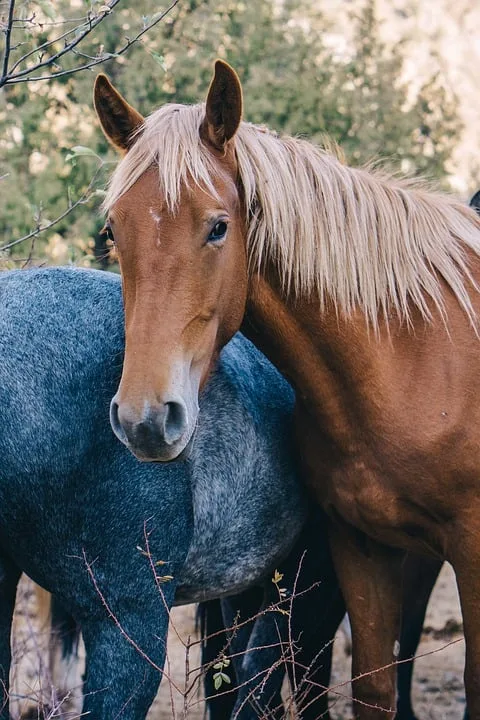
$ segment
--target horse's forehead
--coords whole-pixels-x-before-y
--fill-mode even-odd
[[[215,208],[236,209],[238,202],[238,189],[235,180],[221,169],[218,173],[212,173],[210,177],[215,193],[215,195],[200,183],[193,181],[186,184],[182,189],[179,200],[179,207],[184,203],[201,212],[210,207]]]
[[[170,216],[177,217],[187,212],[195,214],[203,214],[210,209],[225,209],[235,211],[239,205],[238,189],[235,178],[229,166],[222,163],[216,163],[215,167],[210,174],[210,180],[214,193],[199,181],[188,173],[186,180],[180,183],[178,196],[175,203],[175,210],[171,210],[160,180],[158,167],[151,167],[135,182],[133,186],[116,201],[109,212],[120,222],[125,221],[140,211],[142,214],[148,207],[148,212],[156,220]]]
[[[143,212],[146,207],[154,206],[156,210],[160,213],[166,204],[164,196],[159,183],[158,172],[152,167],[140,176],[132,186],[117,199],[109,210],[109,215],[117,221],[123,222],[129,219],[136,212]]]

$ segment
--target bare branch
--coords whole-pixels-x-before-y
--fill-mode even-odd
[[[6,75],[8,71],[8,65],[10,53],[11,34],[13,25],[13,16],[15,4],[15,0],[10,0],[8,14],[7,23],[5,31],[5,48],[2,71],[2,76]]]
[[[108,9],[103,10],[96,18],[89,18],[85,24],[86,28],[76,36],[77,37],[52,56],[45,60],[39,62],[33,66],[20,71],[14,74],[8,73],[8,68],[4,70],[3,76],[0,80],[0,86],[10,83],[13,78],[17,79],[26,77],[32,72],[55,63],[60,58],[69,52],[75,47],[101,23],[121,0],[111,0],[108,4]],[[63,36],[76,32],[78,28],[74,28]]]
[[[80,66],[67,70],[63,70],[45,75],[31,76],[31,73],[35,72],[42,68],[58,64],[57,61],[66,54],[72,51],[96,27],[109,15],[120,0],[109,0],[109,10],[104,11],[94,19],[90,19],[85,23],[87,27],[73,40],[52,56],[18,72],[13,72],[20,64],[33,54],[78,31],[78,27],[70,29],[54,40],[47,41],[37,48],[27,53],[14,63],[10,71],[4,69],[3,75],[0,79],[0,86],[25,82],[35,82],[73,74],[94,67],[111,59],[122,55],[145,34],[163,20],[176,6],[181,0],[175,0],[157,17],[149,23],[131,39],[127,37],[125,44],[114,53],[105,53]]]

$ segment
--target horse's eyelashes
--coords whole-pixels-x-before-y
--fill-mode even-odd
[[[102,229],[99,234],[102,239],[109,241],[115,244],[115,240],[113,234],[112,229],[109,223],[106,223]]]

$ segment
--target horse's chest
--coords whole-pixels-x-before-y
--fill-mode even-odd
[[[429,512],[425,512],[422,497],[414,502],[405,477],[396,477],[395,473],[384,472],[374,458],[354,452],[351,457],[340,458],[326,448],[318,436],[316,442],[303,442],[302,453],[307,483],[311,492],[330,516],[339,516],[345,521],[380,542],[419,552],[438,552],[443,544],[437,524]]]
[[[315,463],[316,470],[308,472],[308,482],[312,491],[326,510],[338,514],[349,523],[371,534],[374,528],[394,527],[398,524],[400,505],[396,492],[385,486],[364,460],[357,458],[326,469],[323,463],[319,464]]]

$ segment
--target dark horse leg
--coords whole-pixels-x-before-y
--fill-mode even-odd
[[[406,660],[415,656],[422,632],[426,610],[431,593],[444,561],[431,558],[408,554],[405,559],[403,569],[402,619],[399,660]],[[397,709],[396,720],[415,720],[411,697],[414,662],[403,662],[398,665],[397,680]]]
[[[280,697],[281,684],[286,671],[289,675],[292,696],[303,720],[314,720],[319,717],[328,717],[328,699],[327,690],[330,679],[333,637],[346,610],[333,567],[326,532],[326,519],[319,510],[310,520],[289,556],[277,569],[284,577],[276,584],[287,591],[287,601],[279,604],[279,592],[275,584],[268,580],[262,609],[266,611],[255,621],[241,667],[241,683],[234,715],[243,720],[252,717],[281,718],[285,716]],[[252,715],[252,709],[258,714]]]
[[[231,693],[216,695],[213,679],[214,670],[212,666],[218,659],[227,646],[227,636],[225,631],[220,600],[216,599],[200,603],[197,609],[197,627],[200,631],[201,639],[201,658],[202,666],[205,670],[204,683],[204,692],[210,720],[223,720],[230,717],[235,701],[235,692],[232,686]],[[231,678],[233,684],[235,678]]]
[[[223,612],[221,620],[216,600],[201,608],[207,619],[203,622],[202,635],[207,638],[203,658],[204,664],[213,662],[228,644],[227,655],[238,656],[232,662],[237,683],[240,687],[238,693],[219,694],[209,705],[211,720],[224,720],[229,717],[235,703],[234,716],[246,720],[263,717],[284,718],[284,712],[280,693],[284,674],[288,672],[292,693],[303,720],[315,720],[319,717],[328,717],[328,699],[327,690],[330,679],[333,637],[346,610],[333,567],[326,532],[326,519],[319,510],[310,520],[286,561],[279,564],[278,570],[283,576],[277,586],[287,589],[289,597],[278,607],[285,612],[270,609],[280,600],[277,588],[268,578],[264,591],[257,587],[240,595],[220,601]],[[206,677],[206,697],[214,695],[212,670]],[[227,629],[234,628],[236,619],[238,626],[232,637]],[[251,623],[243,624],[247,618],[253,618]]]
[[[292,693],[294,695],[296,707],[303,720],[315,720],[320,717],[329,718],[327,689],[330,683],[331,668],[334,636],[345,613],[345,605],[333,564],[327,534],[327,521],[322,512],[318,511],[307,526],[296,551],[289,559],[282,584],[286,582],[289,589],[295,588],[291,609],[290,626],[290,635],[295,647],[294,662],[287,665]]]
[[[210,666],[205,675],[204,688],[210,720],[225,720],[231,716],[236,701],[237,665],[241,665],[243,654],[247,649],[254,622],[243,624],[248,620],[256,615],[261,607],[264,593],[262,586],[256,586],[238,595],[221,600],[214,600],[199,604],[198,615],[202,640],[202,663],[203,667]],[[223,684],[219,691],[215,690],[213,676],[216,670],[211,667],[223,652],[228,656],[233,655],[231,664],[226,671],[231,680],[231,685]],[[234,625],[236,621],[239,626],[233,636],[229,631]]]
[[[281,623],[269,616],[270,596],[267,580],[266,587],[258,586],[232,598],[222,599],[221,604],[224,624],[229,645],[228,654],[232,655],[237,687],[237,691],[233,697],[234,703],[232,716],[241,720],[254,720],[265,717],[273,720],[284,716],[281,694],[281,688],[284,675],[284,668],[277,665],[281,654],[280,643],[285,631]]]
[[[19,569],[15,566],[5,557],[0,557],[0,673],[1,693],[0,720],[7,720],[9,717],[9,676],[11,661],[11,630],[16,594],[17,585],[21,574]]]

